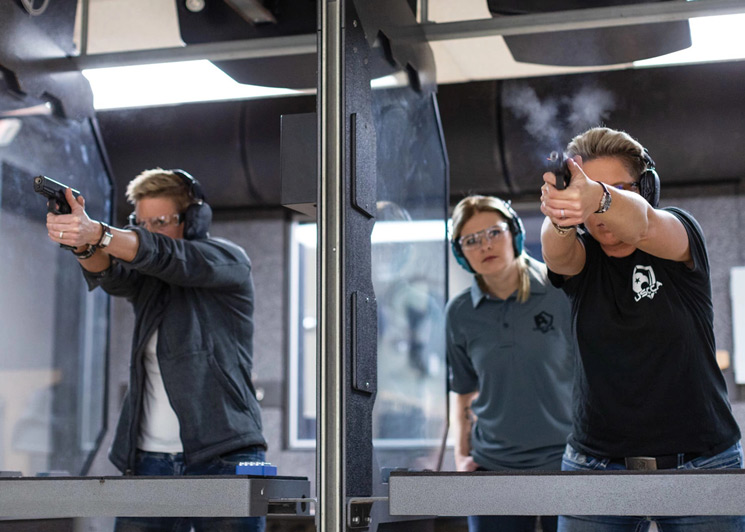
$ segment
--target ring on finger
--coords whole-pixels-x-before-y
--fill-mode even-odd
[[[64,231],[60,231],[59,235],[59,239],[62,239],[63,237]]]
[[[563,208],[560,210],[561,216],[561,218],[564,219],[565,217],[565,212]]]

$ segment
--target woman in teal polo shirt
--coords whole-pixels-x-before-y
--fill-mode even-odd
[[[527,255],[524,249],[524,230],[521,220],[507,202],[495,197],[469,195],[454,208],[452,248],[458,263],[474,275],[472,286],[450,300],[446,309],[447,355],[451,370],[450,388],[456,395],[455,436],[455,462],[458,471],[560,470],[562,456],[571,426],[571,401],[574,364],[574,343],[571,332],[571,309],[567,297],[548,282],[545,265]],[[469,532],[492,530],[519,532],[535,530],[536,517],[531,516],[470,516]],[[544,532],[556,531],[556,516],[542,516],[541,521]]]

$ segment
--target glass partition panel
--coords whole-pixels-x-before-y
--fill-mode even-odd
[[[292,448],[314,448],[316,432],[316,330],[316,283],[317,227],[315,223],[294,223],[290,227],[289,308],[289,402],[288,445]]]
[[[378,464],[384,468],[436,468],[439,448],[447,423],[447,407],[444,318],[447,289],[447,163],[435,98],[406,87],[373,90],[373,111],[377,143],[377,214],[372,236],[372,279],[378,306],[378,387],[373,416],[374,447]]]
[[[435,99],[407,88],[373,90],[373,112],[377,141],[377,212],[371,238],[371,274],[378,309],[377,368],[377,391],[373,415],[373,441],[378,463],[383,467],[435,468],[447,423],[447,399],[444,324],[444,309],[447,299],[447,162]],[[294,222],[290,228],[289,306],[289,416],[288,445],[292,448],[313,448],[316,435],[316,271],[317,237],[315,224]]]
[[[94,219],[109,220],[111,209],[111,185],[105,169],[92,123],[85,120],[80,122],[47,116],[26,116],[20,120],[16,136],[0,148],[0,247],[3,251],[0,272],[3,293],[0,302],[0,469],[31,475],[60,471],[83,475],[97,447],[105,427],[108,297],[99,291],[89,293],[77,262],[71,254],[48,239],[46,228],[46,199],[33,191],[33,177],[42,174],[74,187],[85,196],[87,213]],[[0,107],[17,109],[22,102],[0,91]]]

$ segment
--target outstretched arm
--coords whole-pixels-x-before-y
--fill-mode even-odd
[[[570,207],[579,195],[579,190],[568,190],[575,184],[573,179],[568,188],[561,191],[555,188],[556,176],[550,172],[543,174],[544,184],[541,189],[541,211],[546,215],[541,230],[541,239],[543,259],[548,269],[558,274],[566,276],[573,276],[582,271],[585,263],[585,251],[584,247],[578,238],[576,226],[567,216],[571,211]],[[569,161],[570,170],[573,161]]]
[[[602,222],[604,228],[624,243],[661,258],[690,264],[691,258],[688,236],[682,223],[673,215],[663,210],[654,208],[638,193],[605,186],[611,197],[611,207],[602,214],[595,213],[603,196],[603,187],[599,182],[614,184],[615,178],[610,173],[623,166],[620,161],[594,160],[583,165],[580,156],[568,162],[572,177],[570,186],[563,190],[557,190],[553,185],[554,174],[544,174],[545,183],[542,189],[542,212],[554,222],[563,225],[587,224],[591,222]],[[574,273],[556,272],[570,275]],[[593,175],[588,176],[585,169]]]

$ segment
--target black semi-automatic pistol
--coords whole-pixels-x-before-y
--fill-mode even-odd
[[[557,151],[552,151],[547,159],[548,163],[548,171],[552,172],[556,177],[556,188],[562,190],[569,186],[571,179],[571,173],[568,167],[568,162],[569,158],[565,153]]]
[[[47,199],[47,206],[48,212],[55,214],[69,214],[72,212],[65,196],[65,189],[71,188],[74,197],[78,197],[80,192],[50,178],[42,175],[34,177],[34,191],[46,197]],[[61,243],[60,246],[66,249],[76,249]]]

